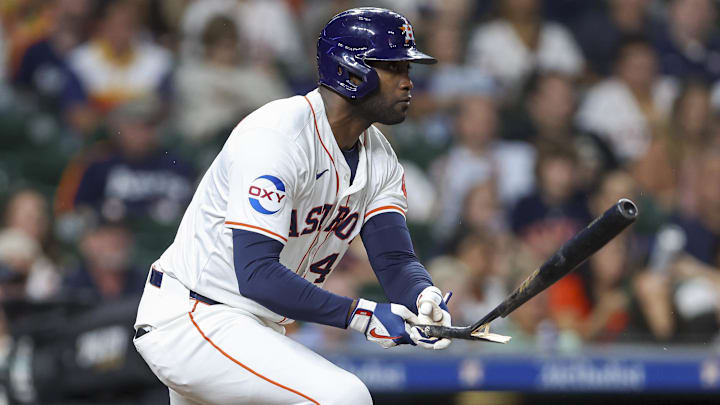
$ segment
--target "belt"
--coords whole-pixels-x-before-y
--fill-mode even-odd
[[[150,277],[148,282],[152,285],[159,288],[161,287],[164,273],[161,272],[153,268],[151,271]],[[211,305],[221,304],[221,303],[212,299],[190,290],[189,293],[189,297],[197,300],[206,304]]]

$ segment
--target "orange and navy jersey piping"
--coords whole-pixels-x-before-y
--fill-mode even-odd
[[[365,220],[366,219],[371,215],[377,212],[382,211],[388,211],[388,210],[392,211],[396,211],[400,212],[403,216],[405,216],[405,212],[402,208],[392,205],[388,205],[386,206],[382,206],[374,209],[368,212],[364,215]]]
[[[209,343],[214,348],[225,357],[252,374],[280,388],[295,394],[309,401],[314,404],[319,405],[319,402],[304,394],[294,389],[273,380],[263,375],[241,362],[218,346],[215,342],[203,332],[193,315],[200,301],[196,300],[192,310],[188,313],[190,320],[203,339]]]
[[[280,239],[284,242],[287,243],[287,238],[286,238],[281,235],[277,233],[261,227],[249,224],[231,221],[225,221],[226,226],[227,225],[231,225],[243,227],[252,229],[253,230],[258,230],[265,233],[272,235]]]
[[[315,110],[307,96],[303,96],[307,102],[311,110],[313,118],[315,129],[316,134],[321,145],[327,154],[331,161],[335,173],[336,181],[336,197],[339,192],[339,176],[335,162],[331,154],[325,145],[321,137],[318,126],[317,121]]]

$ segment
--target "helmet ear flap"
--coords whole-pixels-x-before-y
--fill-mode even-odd
[[[353,99],[361,98],[378,87],[379,80],[375,69],[368,65],[361,59],[345,51],[341,48],[334,46],[322,37],[318,45],[318,59],[320,82],[346,97]],[[353,76],[361,81],[353,80]]]
[[[348,96],[353,99],[363,97],[378,87],[379,80],[375,69],[371,67],[361,60],[356,60],[349,65],[343,57],[338,63],[338,68],[344,73],[340,76],[341,80],[338,84],[353,93]]]

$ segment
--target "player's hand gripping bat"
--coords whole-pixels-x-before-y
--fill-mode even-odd
[[[518,307],[544,290],[572,271],[634,222],[638,214],[637,206],[628,199],[623,198],[571,238],[514,290],[509,296],[487,315],[472,325],[464,327],[446,327],[435,325],[418,325],[426,335],[434,337],[489,341],[499,343],[507,343],[512,337],[489,333],[489,324],[499,316],[504,318]]]

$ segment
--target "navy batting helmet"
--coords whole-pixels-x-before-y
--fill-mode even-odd
[[[426,64],[436,63],[436,59],[416,49],[412,26],[404,16],[390,10],[379,8],[365,7],[347,10],[333,17],[323,29],[318,40],[317,49],[317,60],[320,83],[351,99],[362,98],[378,86],[377,72],[365,62],[374,60],[383,61],[409,61]],[[358,84],[354,83],[350,77],[350,73],[363,81]]]

